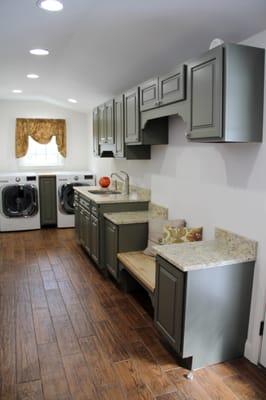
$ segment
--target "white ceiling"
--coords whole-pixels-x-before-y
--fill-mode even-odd
[[[265,29],[266,29],[266,0],[112,0],[63,0],[64,10],[60,13],[50,13],[37,8],[34,0],[0,0],[0,98],[41,99],[66,106],[68,97],[78,99],[78,103],[70,107],[82,111],[86,111],[103,101],[157,74],[169,71],[177,64],[206,50],[212,38],[219,37],[226,41],[237,42]],[[29,49],[38,47],[50,49],[51,54],[46,57],[37,57],[29,54]],[[40,75],[40,80],[30,80],[26,78],[26,73],[36,73]],[[23,89],[23,95],[15,95],[11,93],[12,89]]]

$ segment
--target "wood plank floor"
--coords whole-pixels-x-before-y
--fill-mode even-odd
[[[266,371],[254,366],[245,359],[236,360],[197,371],[192,382],[185,379],[186,371],[178,365],[176,360],[162,344],[153,326],[151,317],[133,296],[124,294],[109,280],[104,279],[77,244],[72,229],[59,230],[53,229],[29,232],[5,233],[0,234],[0,400],[43,400],[87,400],[154,399],[161,400],[184,399],[207,400],[266,399]]]

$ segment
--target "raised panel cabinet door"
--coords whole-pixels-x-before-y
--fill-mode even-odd
[[[98,108],[95,108],[93,111],[93,152],[94,156],[99,156],[99,121]]]
[[[109,144],[113,144],[114,142],[114,100],[110,100],[109,102],[105,103],[105,109],[106,127],[106,137],[107,141]]]
[[[140,140],[140,123],[139,94],[139,86],[125,93],[125,143],[138,143]]]
[[[84,210],[81,209],[80,212],[80,223],[79,227],[80,233],[80,243],[84,248],[85,246],[85,231],[86,233],[85,227],[85,223]]]
[[[223,47],[218,47],[212,50],[211,50],[199,59],[188,64],[188,97],[190,110],[189,111],[189,126],[188,137],[192,139],[218,138],[223,136],[222,125],[223,99]]]
[[[78,204],[75,204],[75,226],[76,238],[79,243],[80,241],[80,212],[81,210]]]
[[[99,261],[99,223],[98,218],[91,214],[90,229],[91,236],[90,241],[90,248],[91,256],[96,263],[100,262]]]
[[[105,105],[102,105],[98,107],[98,127],[99,143],[105,143],[107,142],[106,133],[106,112]]]
[[[172,346],[175,349],[180,353],[181,347],[182,337],[183,301],[184,279],[184,274],[176,268],[163,261],[157,259],[156,266],[156,278],[155,301],[155,323],[157,327]]]
[[[185,86],[186,82],[186,65],[182,65],[178,67],[173,71],[163,76],[159,77],[159,105],[164,105],[180,101],[185,100],[186,94]]]
[[[40,208],[41,226],[51,226],[57,224],[57,204],[56,181],[56,176],[40,176],[39,181]]]
[[[90,255],[91,251],[91,214],[86,212],[85,211],[83,216],[84,220],[84,246],[86,250]]]
[[[114,101],[114,123],[115,145],[115,157],[118,158],[123,158],[124,156],[124,103],[124,95],[122,95],[117,97]]]
[[[159,100],[158,95],[158,79],[157,77],[145,82],[140,85],[140,110],[143,111],[151,109],[156,107],[159,105],[158,100]]]
[[[105,266],[112,275],[117,279],[118,275],[117,260],[118,247],[117,234],[117,226],[106,220],[105,221],[105,241],[104,239],[105,247],[104,257],[105,259]]]

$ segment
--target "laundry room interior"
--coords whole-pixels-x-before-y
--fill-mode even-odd
[[[200,5],[195,0],[113,1],[91,2],[64,0],[2,0],[0,8],[0,235],[0,400],[112,399],[185,400],[266,400],[266,240],[263,222],[266,218],[265,73],[266,23],[266,3],[262,0],[213,3],[209,0],[203,0]]]

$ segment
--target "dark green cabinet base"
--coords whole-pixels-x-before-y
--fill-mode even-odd
[[[157,328],[172,347],[182,358],[191,360],[191,369],[195,369],[209,365],[240,357],[244,354],[244,349],[247,336],[250,308],[254,266],[254,262],[250,262],[192,271],[182,272],[162,258],[157,256],[156,273],[155,312],[155,324]]]
[[[146,223],[130,224],[116,225],[109,221],[110,220],[105,219],[104,224],[104,261],[105,267],[113,276],[117,280],[119,280],[119,270],[118,265],[117,254],[120,253],[134,251],[140,251],[145,249],[147,245],[148,231],[148,224]]]
[[[57,226],[57,208],[56,177],[47,175],[48,176],[39,176],[39,185],[40,207],[40,212],[41,226]]]

